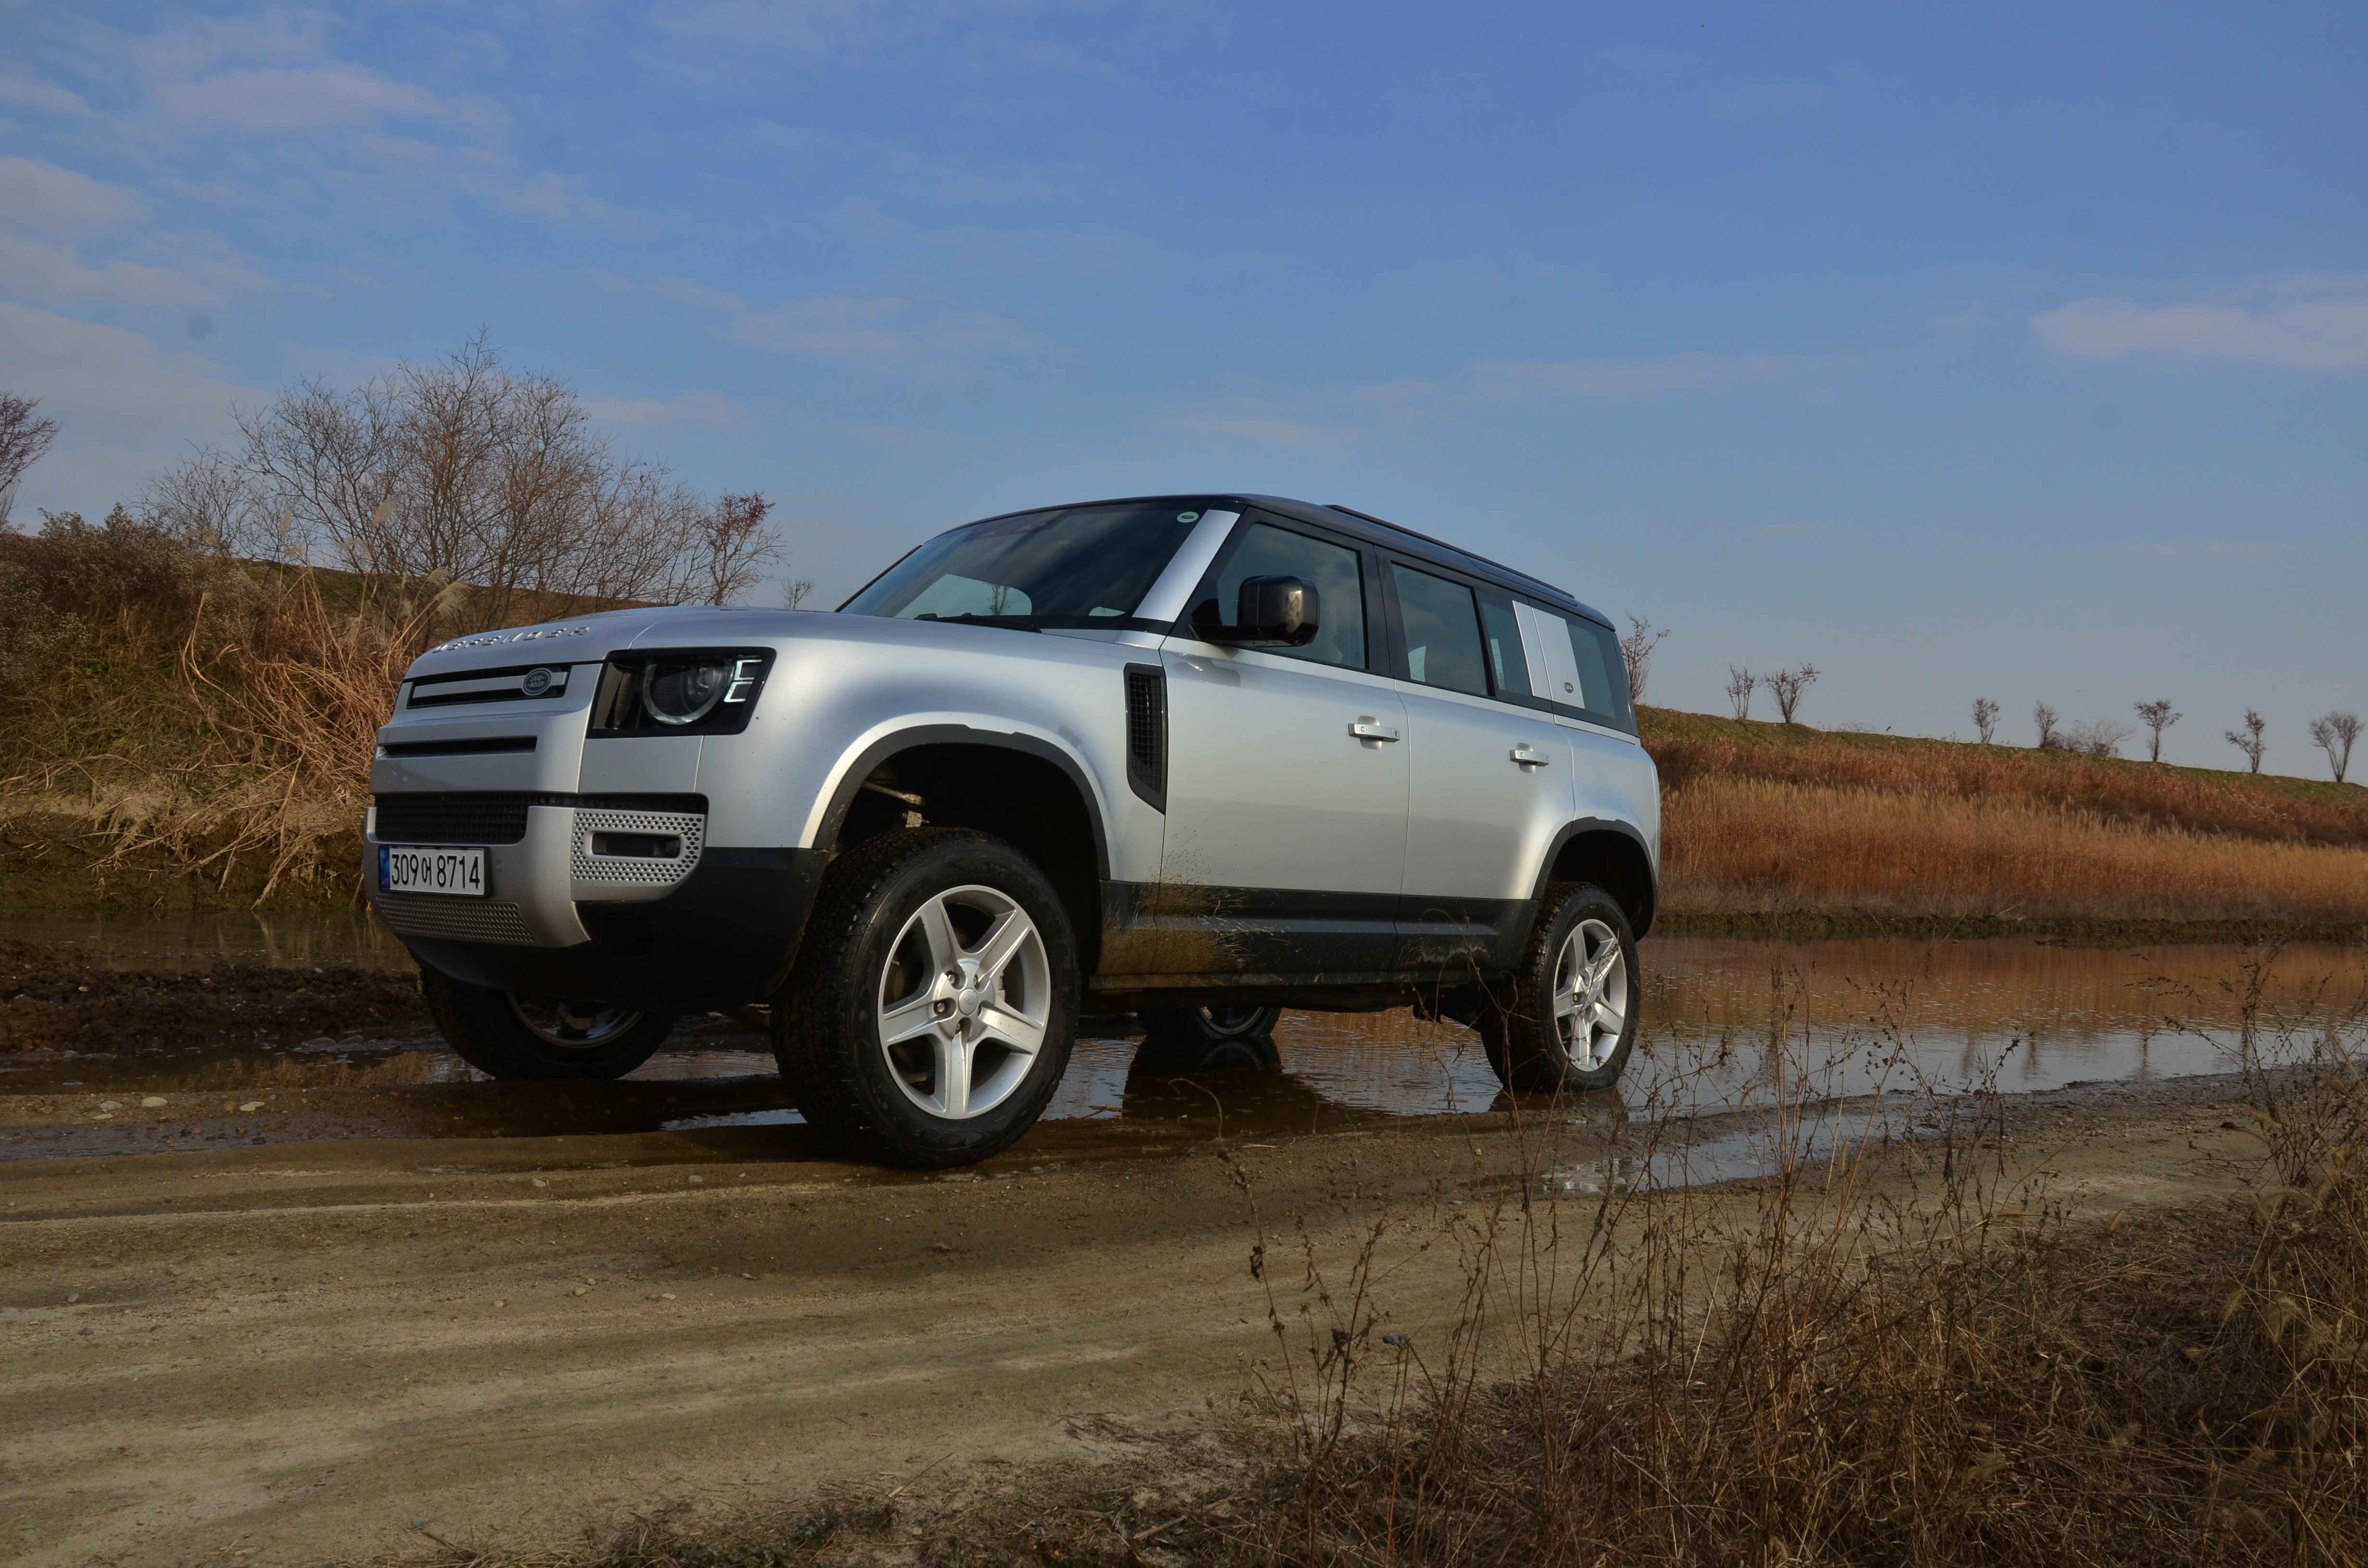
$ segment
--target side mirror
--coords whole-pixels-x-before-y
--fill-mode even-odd
[[[1240,585],[1235,625],[1208,624],[1215,619],[1216,600],[1204,601],[1195,631],[1206,641],[1228,645],[1304,647],[1312,642],[1320,629],[1320,596],[1315,586],[1301,578],[1286,576],[1247,577]]]

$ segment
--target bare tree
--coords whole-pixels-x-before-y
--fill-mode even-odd
[[[1986,698],[1976,698],[1972,705],[1972,714],[1981,744],[1992,744],[1997,722],[2002,710],[1998,703]]]
[[[2227,742],[2236,746],[2248,757],[2250,772],[2259,774],[2265,747],[2264,738],[2265,720],[2256,710],[2247,710],[2243,732],[2232,731],[2223,733]]]
[[[1730,665],[1730,679],[1725,689],[1732,707],[1734,716],[1737,721],[1748,720],[1753,695],[1761,679],[1748,669]]]
[[[1799,703],[1806,687],[1817,680],[1820,673],[1813,664],[1804,663],[1798,670],[1783,669],[1762,677],[1778,704],[1782,723],[1792,724]]]
[[[204,451],[151,480],[144,503],[150,519],[177,536],[242,555],[309,560],[318,551],[357,574],[471,584],[480,596],[479,613],[498,624],[519,594],[546,593],[611,599],[723,602],[746,592],[779,549],[764,526],[768,506],[753,494],[711,505],[656,463],[623,456],[596,432],[578,394],[553,377],[509,369],[484,333],[430,364],[407,364],[343,392],[317,379],[297,383],[263,409],[233,409],[242,439],[233,454]]]
[[[2076,722],[2060,731],[2056,743],[2062,749],[2078,755],[2099,757],[2118,757],[2120,746],[2135,733],[2126,726],[2100,718]]]
[[[0,527],[5,527],[24,472],[46,452],[56,435],[54,421],[32,417],[39,400],[0,392]]]
[[[2060,744],[2057,733],[2058,715],[2053,708],[2044,702],[2034,703],[2033,719],[2038,734],[2037,748],[2044,750],[2057,749]]]
[[[799,609],[815,587],[813,580],[808,578],[798,578],[789,583],[785,587],[782,598],[783,608]]]
[[[1645,692],[1651,657],[1658,642],[1669,634],[1667,629],[1655,630],[1648,619],[1631,616],[1632,631],[1620,643],[1627,676],[1632,700],[1641,702]]]
[[[2161,760],[2162,735],[2165,730],[2179,722],[2184,715],[2175,710],[2169,699],[2153,701],[2141,701],[2135,704],[2135,710],[2141,722],[2151,733],[2150,755],[2149,760],[2158,764]]]
[[[2328,753],[2336,783],[2345,782],[2351,751],[2361,732],[2362,719],[2356,714],[2340,711],[2334,711],[2310,722],[2309,733],[2313,743]]]
[[[726,494],[718,500],[699,533],[700,556],[705,574],[706,602],[716,605],[730,604],[756,581],[763,566],[780,556],[780,546],[762,528],[772,505],[757,492],[740,495]]]

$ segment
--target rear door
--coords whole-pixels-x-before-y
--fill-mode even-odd
[[[1626,790],[1619,783],[1634,758],[1636,723],[1616,635],[1607,625],[1557,609],[1521,602],[1513,608],[1531,664],[1533,694],[1551,705],[1555,722],[1568,738],[1574,749],[1575,815],[1624,819],[1628,814]]]
[[[1309,525],[1255,513],[1246,516],[1195,595],[1188,622],[1234,624],[1240,582],[1253,575],[1287,575],[1306,578],[1318,589],[1319,636],[1305,649],[1235,649],[1179,633],[1164,645],[1170,732],[1162,882],[1152,903],[1159,925],[1184,939],[1167,944],[1173,971],[1325,976],[1337,982],[1387,972],[1392,963],[1406,841],[1407,772],[1405,705],[1386,668],[1374,555],[1354,540]]]
[[[1387,577],[1402,650],[1397,673],[1408,719],[1409,807],[1405,886],[1399,902],[1397,966],[1416,972],[1511,963],[1524,940],[1537,869],[1573,811],[1573,741],[1538,691],[1512,599],[1498,589],[1427,562],[1392,556]]]

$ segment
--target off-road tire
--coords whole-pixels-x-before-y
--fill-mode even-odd
[[[1611,1088],[1633,1051],[1640,1016],[1641,986],[1634,937],[1624,912],[1607,892],[1591,883],[1552,884],[1518,970],[1491,985],[1476,1024],[1492,1067],[1507,1088],[1521,1092],[1591,1092]],[[1557,975],[1574,935],[1583,927],[1607,935],[1617,948],[1618,983],[1624,1017],[1615,1042],[1590,1062],[1576,1062],[1554,1006]],[[1603,989],[1609,992],[1613,977],[1607,972]]]
[[[656,1051],[671,1032],[675,1019],[666,1014],[625,1014],[615,1021],[612,1030],[581,1045],[563,1045],[536,1032],[514,1006],[509,993],[461,983],[423,964],[420,986],[433,1020],[451,1050],[472,1067],[497,1079],[557,1081],[615,1079],[633,1071]]]
[[[1280,1006],[1220,1006],[1188,1008],[1142,1010],[1138,1015],[1147,1038],[1178,1044],[1216,1044],[1235,1040],[1262,1039],[1270,1036],[1282,1010]]]
[[[772,1009],[776,1056],[786,1085],[805,1120],[848,1153],[871,1162],[920,1170],[975,1164],[1010,1146],[1038,1119],[1058,1086],[1069,1059],[1079,1011],[1079,968],[1068,919],[1053,887],[1037,867],[1009,844],[966,828],[923,828],[889,832],[865,841],[833,862],[817,897],[791,980]],[[883,979],[910,923],[928,902],[966,887],[992,890],[1026,914],[1042,945],[1044,970],[1042,1040],[1022,1076],[992,1108],[960,1119],[932,1114],[915,1101],[891,1064],[881,1033]]]

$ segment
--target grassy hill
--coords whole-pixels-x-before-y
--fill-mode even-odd
[[[2347,941],[2368,937],[2368,788],[2273,776],[2257,776],[2047,751],[1813,729],[1646,708],[1641,711],[1643,737],[1662,770],[1665,802],[1665,903],[1673,930],[2051,932],[2100,936],[2237,936],[2273,930]]]

